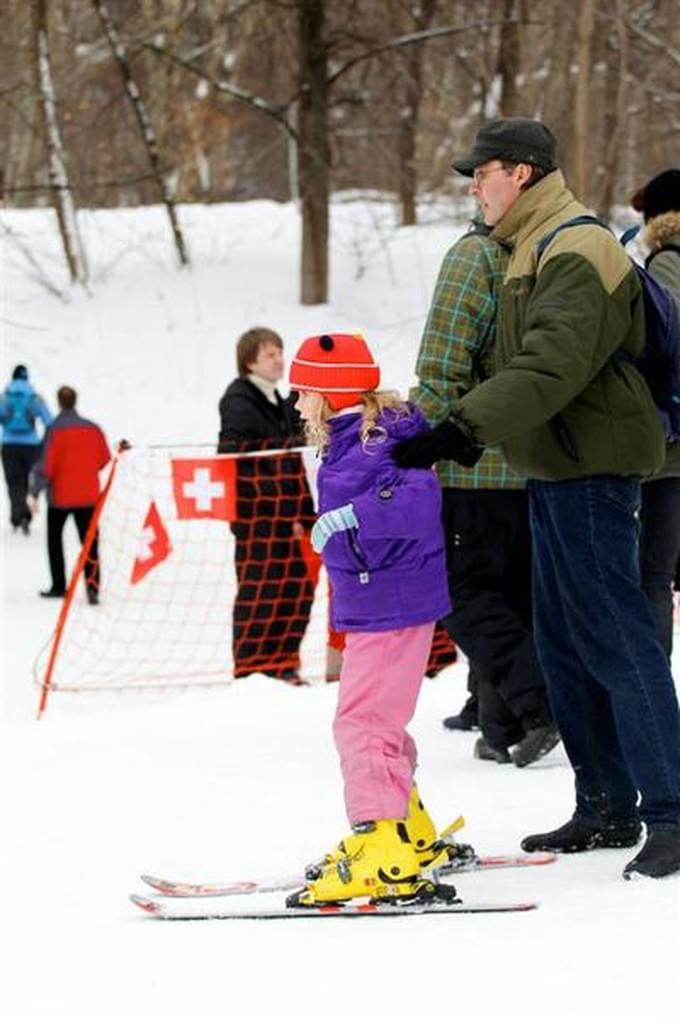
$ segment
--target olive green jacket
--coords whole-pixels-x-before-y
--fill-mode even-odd
[[[588,212],[566,188],[562,174],[556,170],[521,195],[491,235],[514,248],[501,292],[493,377],[464,396],[455,406],[452,417],[468,436],[483,445],[500,445],[511,467],[531,478],[555,481],[604,474],[643,478],[658,471],[666,456],[663,432],[648,386],[631,363],[615,354],[640,355],[644,341],[644,322],[640,286],[634,268],[618,241],[603,228],[590,224],[565,229],[550,242],[538,263],[537,243],[558,224]]]

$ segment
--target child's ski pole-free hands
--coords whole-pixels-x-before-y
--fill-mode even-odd
[[[329,538],[335,533],[358,527],[358,522],[351,502],[336,509],[328,511],[320,516],[314,525],[311,532],[311,542],[314,549],[317,553],[321,553]]]
[[[439,460],[453,460],[464,467],[473,467],[481,457],[484,451],[465,435],[463,431],[450,420],[446,420],[429,431],[397,443],[392,451],[392,456],[396,464],[402,468],[429,468]]]

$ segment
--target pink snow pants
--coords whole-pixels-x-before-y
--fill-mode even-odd
[[[428,661],[435,622],[393,631],[366,633],[347,633],[341,669],[337,709],[333,725],[335,743],[340,759],[344,783],[346,809],[350,823],[389,818],[405,818],[417,759],[416,745],[405,729],[413,715]]]

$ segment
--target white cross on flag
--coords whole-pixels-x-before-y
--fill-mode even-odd
[[[168,557],[172,549],[167,531],[162,521],[155,503],[152,501],[144,521],[142,531],[139,537],[137,554],[133,565],[130,583],[134,585],[143,579],[151,570]]]
[[[233,521],[236,515],[236,463],[234,459],[212,458],[210,459],[175,459],[171,460],[173,489],[178,519],[206,518]]]

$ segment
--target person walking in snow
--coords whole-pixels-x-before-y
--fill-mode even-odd
[[[642,584],[656,621],[663,647],[670,660],[673,643],[673,590],[675,577],[680,568],[680,441],[667,443],[666,460],[662,469],[642,486],[640,553]],[[645,226],[643,238],[650,251],[646,263],[649,272],[673,294],[680,310],[680,169],[674,168],[659,173],[631,197],[631,206],[643,214]]]
[[[104,434],[97,424],[81,417],[76,410],[77,393],[71,386],[61,386],[57,393],[57,400],[60,411],[48,431],[41,458],[31,474],[30,491],[35,499],[44,488],[48,491],[47,536],[51,583],[50,588],[39,593],[43,598],[62,598],[66,592],[66,576],[63,545],[63,528],[69,516],[73,515],[81,543],[84,541],[100,491],[98,474],[110,461],[110,453]],[[100,574],[97,534],[94,534],[84,573],[88,601],[94,606],[99,602]]]
[[[435,827],[421,804],[413,781],[417,749],[406,728],[413,714],[426,668],[436,621],[450,611],[441,520],[441,491],[433,471],[397,469],[389,454],[398,440],[421,433],[427,426],[421,412],[394,393],[378,391],[380,371],[363,336],[356,334],[324,334],[305,339],[291,363],[290,383],[310,441],[321,451],[318,481],[320,515],[312,531],[312,544],[322,555],[331,583],[331,618],[333,627],[346,633],[333,733],[344,780],[345,805],[352,832],[321,863],[308,871],[308,885],[288,900],[291,905],[311,905],[369,895],[376,899],[417,898],[433,887],[419,873],[436,837]]]
[[[486,446],[500,446],[512,467],[528,476],[534,556],[535,639],[556,720],[575,775],[576,806],[572,818],[556,829],[523,838],[522,849],[571,852],[636,845],[645,821],[646,844],[625,867],[622,875],[660,877],[680,871],[680,714],[673,679],[641,586],[638,556],[640,478],[657,472],[665,459],[664,435],[650,391],[632,361],[644,347],[644,314],[638,275],[618,240],[598,225],[583,224],[552,232],[586,211],[567,189],[557,164],[555,136],[542,124],[526,118],[494,119],[480,128],[472,151],[454,162],[454,168],[472,179],[472,191],[495,238],[513,247],[501,294],[493,376],[459,399],[446,420],[394,453],[399,465],[424,467],[444,458],[472,467]],[[548,237],[540,261],[538,245]]]
[[[2,428],[2,460],[10,505],[10,521],[14,530],[21,529],[24,534],[29,534],[32,515],[27,499],[30,473],[40,455],[42,440],[36,429],[36,421],[41,421],[44,430],[52,423],[52,415],[42,397],[38,395],[31,384],[26,366],[19,363],[14,369],[11,381],[0,397],[0,424]]]

